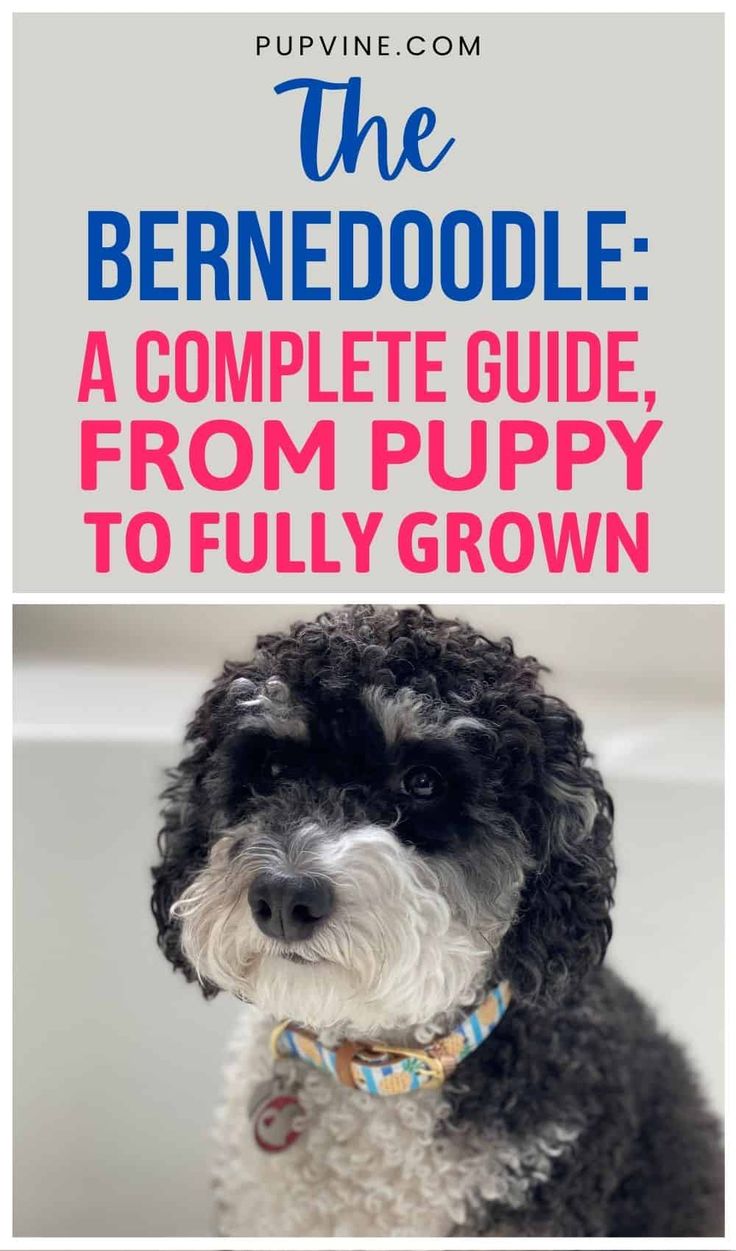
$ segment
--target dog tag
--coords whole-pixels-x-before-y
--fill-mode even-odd
[[[253,1130],[256,1143],[261,1150],[271,1153],[281,1152],[291,1146],[301,1135],[302,1127],[297,1125],[298,1120],[304,1113],[296,1097],[283,1093],[271,1095],[259,1103],[252,1112]]]

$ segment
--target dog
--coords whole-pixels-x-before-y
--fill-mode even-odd
[[[491,641],[462,621],[438,618],[428,608],[344,608],[259,639],[252,660],[226,664],[188,727],[188,751],[166,788],[152,903],[160,947],[170,962],[209,997],[225,990],[247,1003],[226,1064],[224,1102],[217,1119],[215,1183],[219,1233],[232,1236],[716,1236],[724,1228],[720,1130],[679,1047],[662,1033],[640,998],[602,963],[609,942],[614,881],[612,801],[586,750],[581,721],[565,703],[544,691],[537,660],[518,656],[510,640]]]

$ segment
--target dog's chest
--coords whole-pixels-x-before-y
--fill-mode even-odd
[[[231,1236],[378,1236],[385,1235],[444,1236],[463,1223],[483,1200],[496,1200],[520,1207],[530,1181],[520,1169],[520,1153],[506,1141],[477,1143],[445,1124],[446,1103],[438,1090],[394,1097],[377,1097],[341,1088],[330,1076],[297,1062],[283,1061],[275,1067],[268,1048],[269,1026],[249,1013],[234,1039],[225,1076],[225,1098],[217,1119],[216,1185],[220,1233]],[[291,1099],[299,1099],[300,1119],[293,1125]]]

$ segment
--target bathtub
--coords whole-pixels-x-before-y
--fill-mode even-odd
[[[210,674],[204,669],[20,661],[16,668],[15,1153],[15,1234],[19,1236],[198,1236],[212,1233],[208,1133],[218,1089],[222,1049],[239,1007],[222,996],[208,1003],[171,970],[157,950],[147,899],[162,770],[176,760],[183,726]],[[663,1024],[685,1043],[714,1106],[723,1103],[723,896],[722,725],[718,703],[700,700],[690,706],[660,698],[623,698],[593,688],[574,695],[617,807],[616,836],[620,875],[610,961],[656,1008]]]

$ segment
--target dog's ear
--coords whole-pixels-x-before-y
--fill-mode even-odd
[[[239,689],[250,686],[250,666],[229,664],[205,695],[187,731],[186,740],[191,749],[178,766],[168,771],[168,784],[163,793],[162,824],[157,841],[160,860],[152,869],[153,885],[151,907],[158,930],[158,945],[168,960],[190,980],[195,980],[196,975],[180,949],[180,921],[171,916],[171,909],[193,878],[206,864],[210,846],[214,813],[209,795],[208,779],[214,765],[217,749],[231,726],[237,722]],[[218,993],[216,987],[204,983],[202,990],[207,998]]]
[[[154,882],[150,905],[158,928],[158,947],[175,968],[183,972],[188,981],[195,980],[195,974],[182,952],[180,942],[180,922],[171,915],[171,909],[193,877],[206,863],[208,844],[207,808],[195,755],[190,755],[176,768],[168,771],[169,783],[163,794],[164,806],[162,811],[163,823],[157,839],[160,861],[151,869]],[[207,997],[217,993],[216,987],[202,986]],[[206,761],[202,760],[199,767],[206,768]]]
[[[503,973],[511,982],[517,997],[528,1001],[555,1001],[603,959],[611,934],[610,912],[616,871],[611,846],[614,806],[596,770],[589,765],[580,720],[563,702],[542,695],[540,715],[534,719],[540,740],[533,797],[527,802],[522,825],[536,863],[523,890],[516,921],[504,940],[501,954]]]

